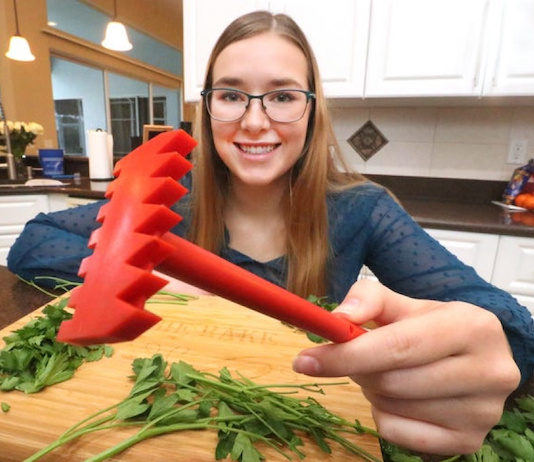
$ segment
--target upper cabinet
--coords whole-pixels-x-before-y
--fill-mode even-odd
[[[327,3],[298,0],[260,0],[244,2],[233,0],[184,0],[184,50],[185,100],[197,101],[202,87],[207,60],[215,41],[225,27],[240,14],[257,9],[268,9],[274,12],[284,12],[293,17],[305,32],[316,55],[326,95],[331,98],[344,98],[465,97],[525,95],[534,96],[534,35],[531,31],[534,23],[534,0],[374,0],[339,0]]]
[[[534,0],[471,0],[467,2],[460,0],[372,0],[372,10],[366,78],[365,96],[370,97],[452,96],[491,96],[534,95]]]
[[[365,96],[370,97],[454,96],[472,96],[481,85],[479,78],[481,66],[480,52],[489,8],[489,0],[383,0],[373,0],[366,75]]]
[[[267,9],[276,13],[285,13],[295,19],[306,35],[316,55],[326,94],[330,97],[362,97],[363,93],[369,24],[370,0],[338,0],[327,8],[322,3],[305,0],[259,0],[246,2],[231,0],[184,0],[184,51],[185,101],[195,101],[199,99],[209,54],[219,35],[230,22],[242,14],[259,9]]]
[[[184,61],[184,101],[199,101],[205,75],[206,67],[211,51],[217,39],[229,23],[241,15],[254,10],[268,8],[268,0],[250,0],[246,1],[222,0],[183,0],[183,7]]]
[[[534,95],[534,0],[499,0],[494,3],[490,25],[490,33],[487,41],[488,57],[483,91],[484,95],[502,96],[515,95]]]
[[[308,0],[270,0],[269,9],[275,13],[285,13],[292,17],[303,30],[316,56],[325,92],[328,97],[363,97],[370,12],[371,0],[338,0],[326,4],[322,2],[312,2]]]

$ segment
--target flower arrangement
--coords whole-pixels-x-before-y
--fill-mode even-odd
[[[37,136],[44,134],[44,130],[42,126],[34,121],[29,123],[16,121],[17,122],[7,121],[7,129],[11,143],[11,149],[12,153],[16,159],[22,159],[23,156],[28,145],[33,143]],[[5,124],[0,122],[0,145],[6,146],[5,131]]]

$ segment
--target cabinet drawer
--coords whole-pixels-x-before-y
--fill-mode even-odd
[[[506,236],[501,236],[498,255],[494,271],[493,281],[495,285],[519,297],[529,297],[534,300],[534,239]]]
[[[36,216],[39,212],[49,212],[48,199],[47,195],[8,195],[6,196],[0,196],[0,234],[12,233],[18,229],[20,231],[25,223]]]

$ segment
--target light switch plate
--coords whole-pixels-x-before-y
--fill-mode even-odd
[[[527,157],[528,140],[524,139],[512,139],[510,143],[508,155],[507,160],[507,164],[522,164],[526,163]]]

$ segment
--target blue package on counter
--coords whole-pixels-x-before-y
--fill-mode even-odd
[[[504,191],[502,198],[502,200],[505,204],[509,205],[513,204],[514,199],[519,195],[531,176],[534,175],[534,158],[529,160],[527,164],[514,170],[512,177]]]

